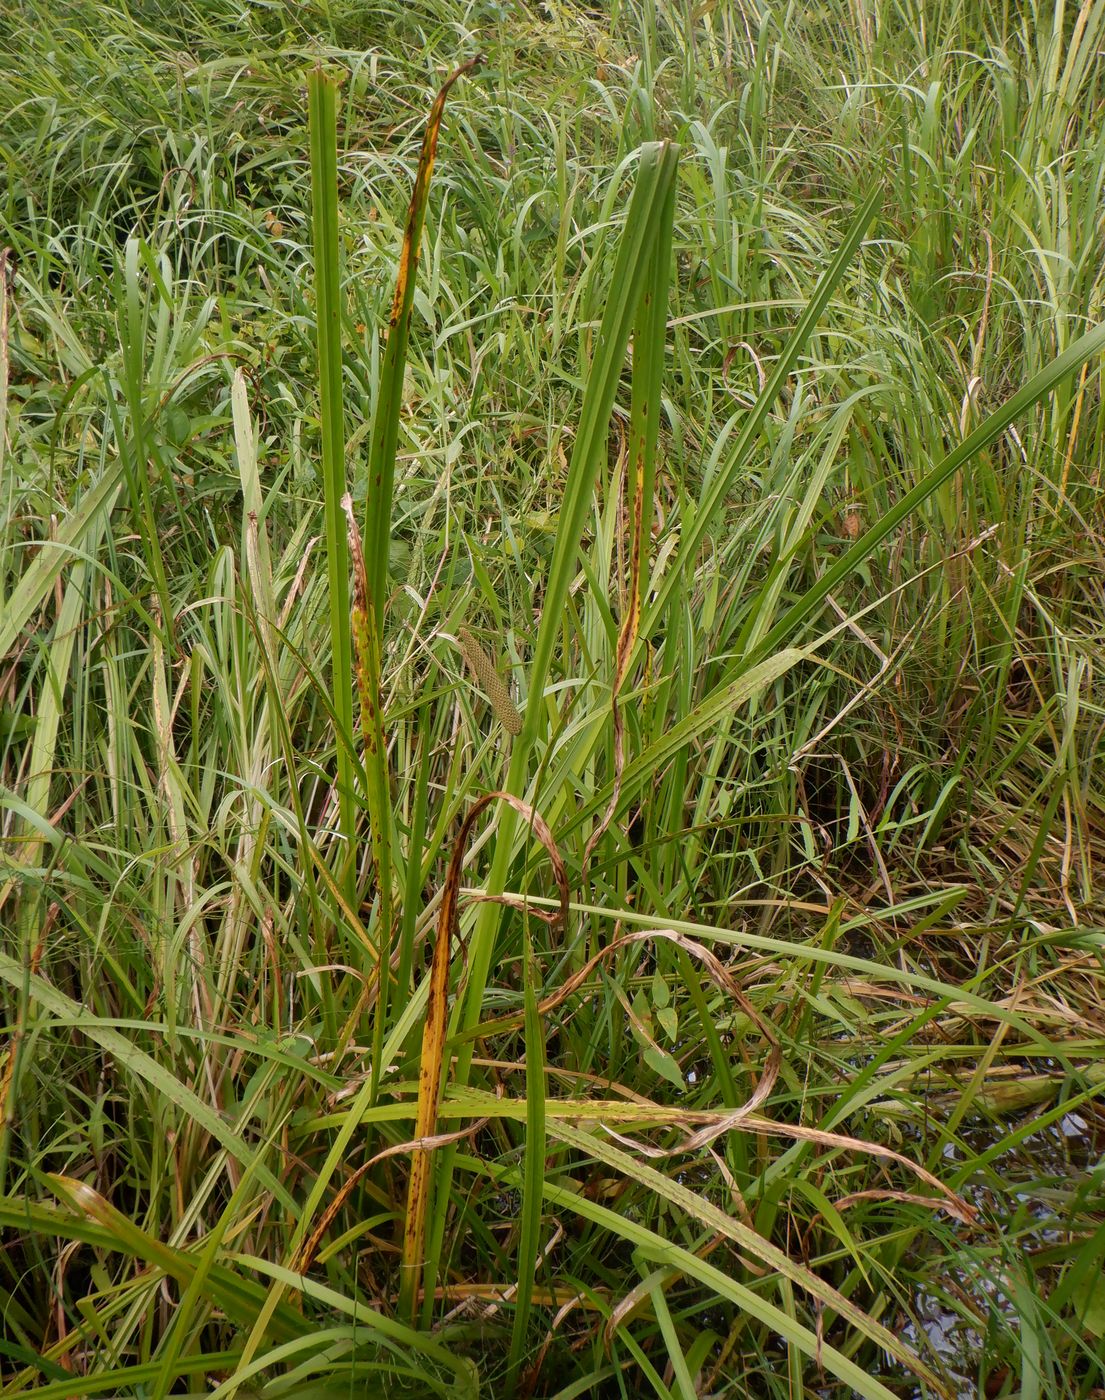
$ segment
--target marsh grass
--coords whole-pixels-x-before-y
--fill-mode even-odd
[[[1101,832],[1101,347],[1105,137],[1101,7],[711,5],[298,7],[73,3],[61,14],[25,0],[2,16],[5,189],[0,317],[0,821],[0,972],[8,1044],[0,1076],[1,1392],[77,1395],[886,1395],[1091,1396],[1105,1385]],[[442,81],[480,52],[486,63],[443,94]]]

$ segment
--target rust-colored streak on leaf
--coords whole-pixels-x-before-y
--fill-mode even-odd
[[[356,522],[351,495],[347,492],[341,502],[347,518],[353,589],[351,608],[351,621],[354,645],[356,679],[361,709],[361,726],[367,754],[377,753],[382,723],[378,693],[375,679],[379,674],[377,633],[373,602],[369,589],[360,533]]]
[[[408,288],[412,286],[418,260],[421,235],[428,192],[434,164],[439,133],[448,93],[458,79],[484,62],[482,55],[478,55],[453,71],[441,87],[431,110],[423,140],[418,168],[407,215],[396,286],[389,323],[392,328],[400,321],[408,301]]]
[[[629,592],[625,615],[620,630],[617,644],[613,693],[615,701],[624,682],[638,634],[641,614],[641,568],[643,552],[644,510],[644,476],[645,426],[642,421],[635,432],[630,458],[629,488],[631,507],[629,576]],[[647,416],[647,404],[642,407],[642,417]]]
[[[947,1210],[968,1225],[974,1222],[975,1216],[968,1217],[953,1209],[944,1197],[922,1196],[902,1190],[897,1190],[886,1188],[876,1188],[854,1192],[844,1197],[838,1198],[834,1203],[836,1210],[841,1211],[849,1208],[853,1205],[866,1200],[889,1200],[916,1205],[932,1210]],[[817,1212],[811,1218],[807,1231],[811,1230],[821,1213]]]
[[[414,1139],[404,1231],[400,1310],[413,1319],[423,1266],[430,1179],[430,1149],[446,1139],[435,1139],[440,1099],[447,1024],[448,979],[452,942],[458,931],[457,918],[465,851],[473,828],[484,811],[495,801],[505,801],[527,821],[548,854],[558,888],[562,921],[566,925],[571,901],[567,871],[548,826],[536,809],[509,793],[494,791],[478,799],[466,815],[453,848],[442,893],[431,971],[419,1069],[419,1085]]]

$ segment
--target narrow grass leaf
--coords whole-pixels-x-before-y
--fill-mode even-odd
[[[245,1168],[252,1163],[258,1180],[291,1214],[296,1212],[291,1194],[268,1167],[258,1160],[259,1152],[249,1147],[236,1130],[161,1064],[110,1026],[102,1024],[79,1004],[55,989],[40,976],[29,979],[30,996],[52,1015],[62,1018],[112,1057],[126,1070],[144,1080],[192,1119]],[[17,988],[23,984],[25,971],[17,960],[0,950],[0,978]]]
[[[308,75],[313,244],[316,291],[316,336],[331,646],[331,697],[337,719],[337,779],[341,830],[346,843],[341,884],[351,894],[355,857],[355,810],[353,757],[347,746],[353,732],[352,662],[346,534],[341,504],[346,491],[345,464],[345,432],[342,381],[341,312],[338,217],[337,134],[337,78],[317,65]]]
[[[384,1034],[387,1025],[391,977],[391,942],[393,919],[392,820],[387,749],[384,721],[379,637],[360,536],[350,495],[345,493],[342,503],[347,522],[349,550],[353,574],[353,589],[351,621],[363,743],[372,848],[378,900],[377,941],[377,993],[374,1011],[372,1066],[373,1083],[378,1085]]]
[[[658,588],[644,625],[646,634],[650,633],[662,615],[674,588],[694,567],[701,546],[761,430],[764,420],[774,405],[862,242],[881,202],[882,190],[876,186],[868,194],[853,220],[850,229],[829,266],[822,275],[783,351],[760,393],[752,410],[744,420],[723,468],[713,476],[703,499],[697,504],[693,519],[684,530],[676,558]]]
[[[386,602],[387,572],[391,538],[395,458],[402,407],[404,376],[420,249],[439,135],[447,97],[455,82],[483,62],[479,55],[453,70],[438,93],[429,115],[405,224],[396,284],[388,324],[388,335],[381,368],[369,453],[365,537],[370,564],[369,591],[378,609],[377,626],[382,629]]]
[[[1009,426],[1096,355],[1105,350],[1105,323],[1101,323],[1075,341],[974,430],[856,541],[821,576],[781,617],[743,662],[747,665],[774,651],[823,603],[827,596],[872,555],[879,544],[953,476],[998,439]]]
[[[537,966],[528,929],[523,940],[527,1109],[521,1216],[519,1235],[514,1319],[511,1338],[507,1377],[507,1393],[515,1393],[518,1388],[533,1296],[542,1218],[544,1173],[547,1148],[545,1114],[547,1088],[545,1072],[544,1029],[538,1006]]]

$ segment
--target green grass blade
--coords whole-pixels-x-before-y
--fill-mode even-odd
[[[523,718],[523,731],[514,742],[505,789],[517,797],[526,789],[531,751],[548,726],[544,692],[599,468],[606,455],[609,420],[620,380],[629,337],[648,278],[654,248],[664,234],[663,220],[671,211],[669,192],[676,179],[679,148],[666,143],[644,146],[609,290],[570,460],[530,675],[530,692]],[[478,913],[471,940],[468,984],[460,1015],[461,1029],[470,1029],[479,1020],[500,918],[500,909],[488,903]],[[487,887],[492,896],[502,892],[513,857],[517,820],[511,809],[501,811]],[[434,1222],[427,1249],[429,1277],[435,1276],[443,1240],[444,1212]],[[448,1147],[442,1153],[437,1199],[446,1198],[454,1152]],[[464,1043],[458,1055],[454,1082],[466,1082],[472,1049]]]
[[[646,146],[641,153],[637,177],[618,253],[572,451],[529,680],[530,691],[521,734],[514,744],[506,789],[517,796],[524,790],[532,747],[547,727],[545,687],[557,639],[600,464],[605,458],[610,415],[616,396],[631,329],[648,280],[650,264],[657,241],[664,237],[663,218],[672,211],[668,195],[677,175],[678,149],[666,143]],[[463,1021],[466,1029],[478,1020],[500,911],[488,904],[480,912],[472,938],[470,976]],[[516,819],[508,808],[501,812],[488,891],[500,894],[512,856]]]
[[[34,1386],[34,1393],[42,1400],[75,1400],[79,1397],[104,1394],[115,1396],[125,1394],[156,1379],[160,1372],[159,1361],[98,1371],[93,1377],[74,1375],[67,1379]],[[174,1378],[197,1377],[217,1372],[233,1370],[240,1359],[240,1353],[236,1351],[212,1352],[181,1359],[177,1365]]]
[[[350,748],[353,732],[353,680],[348,565],[345,521],[341,503],[346,491],[344,414],[342,384],[341,291],[339,256],[337,151],[337,78],[318,65],[308,75],[313,231],[316,295],[316,326],[331,645],[331,693],[338,724],[336,738],[340,828],[346,844],[341,885],[350,888],[354,873],[356,815],[353,755]]]
[[[483,60],[478,56],[455,69],[442,86],[430,111],[406,220],[396,285],[388,324],[388,335],[382,363],[369,452],[365,531],[364,535],[369,571],[369,593],[376,611],[377,625],[382,636],[387,595],[387,573],[391,542],[395,458],[403,403],[404,377],[421,242],[440,129],[449,90],[462,75],[470,72]]]
[[[547,1093],[544,1046],[544,1028],[538,1009],[537,967],[528,930],[524,940],[524,980],[527,1116],[523,1172],[522,1211],[519,1234],[514,1320],[511,1337],[506,1386],[508,1393],[517,1393],[530,1315],[540,1240],[546,1150],[545,1102]]]
[[[670,237],[670,194],[677,172],[678,148],[667,142],[642,147],[636,180],[607,297],[569,465],[536,644],[530,670],[530,693],[521,743],[515,750],[528,756],[528,748],[547,728],[545,685],[562,623],[569,587],[577,569],[577,556],[600,465],[605,457],[609,424],[631,331],[648,279],[653,256],[659,242]]]
[[[781,645],[822,604],[827,596],[872,555],[878,545],[941,487],[995,441],[1016,420],[1105,348],[1105,322],[1085,333],[1044,368],[972,432],[872,526],[786,611],[745,660],[752,663]]]
[[[60,573],[83,546],[86,534],[97,526],[102,512],[110,516],[119,490],[123,466],[117,457],[92,487],[86,490],[59,528],[56,539],[44,542],[10,594],[0,619],[0,656],[7,656],[24,628],[48,595]]]
[[[362,546],[351,497],[346,493],[342,503],[347,522],[349,552],[353,570],[352,628],[371,834],[371,843],[378,899],[376,991],[373,1019],[371,1078],[374,1094],[381,1072],[381,1056],[390,1003],[393,908],[392,819],[379,638]]]
[[[881,202],[881,190],[876,186],[867,196],[831,263],[822,275],[800,319],[751,411],[747,416],[728,455],[726,465],[714,475],[705,496],[696,506],[693,519],[685,529],[676,559],[658,588],[643,625],[646,636],[650,633],[660,618],[677,584],[695,566],[701,546],[731,488],[733,480],[744,464],[766,418],[778,397],[863,240]]]
[[[670,1271],[665,1269],[649,1271],[647,1265],[640,1260],[641,1271],[645,1276],[645,1282],[661,1332],[672,1371],[679,1400],[697,1400],[697,1392],[664,1292],[664,1283],[673,1276]]]

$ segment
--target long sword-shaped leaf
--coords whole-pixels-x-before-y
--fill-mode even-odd
[[[536,739],[546,728],[544,688],[563,619],[563,610],[577,565],[576,561],[601,462],[605,459],[610,417],[619,383],[630,333],[648,283],[653,256],[661,239],[670,238],[671,196],[677,169],[678,149],[668,142],[642,148],[637,179],[624,227],[572,451],[530,675],[530,693],[523,738]]]
[[[873,553],[877,546],[948,480],[994,442],[1014,421],[1105,348],[1105,322],[1088,331],[1028,382],[923,477],[903,498],[864,533],[784,614],[743,661],[753,663],[782,644],[812,614],[835,588]]]
[[[541,1227],[546,1148],[545,1108],[547,1089],[545,1074],[544,1031],[538,1008],[537,966],[528,929],[524,939],[524,988],[526,1055],[527,1121],[522,1202],[522,1216],[520,1224],[514,1318],[507,1375],[507,1392],[514,1394],[517,1390],[533,1294]]]
[[[668,208],[664,211],[651,258],[650,278],[642,294],[633,341],[633,376],[627,478],[629,529],[629,573],[626,603],[618,634],[611,691],[614,760],[613,791],[602,819],[586,842],[583,865],[586,871],[591,855],[616,815],[624,765],[624,723],[618,696],[629,672],[635,653],[642,608],[642,567],[647,558],[651,540],[661,393],[666,347],[666,324],[671,262],[671,241],[675,191],[674,182],[667,189]]]
[[[161,1370],[160,1362],[149,1362],[98,1371],[93,1375],[71,1375],[65,1379],[42,1385],[35,1384],[32,1392],[43,1400],[75,1400],[80,1397],[104,1394],[116,1396],[134,1392],[136,1388],[155,1378]],[[181,1359],[176,1368],[177,1377],[233,1370],[240,1357],[240,1351],[227,1352],[209,1352]]]
[[[403,384],[421,239],[441,123],[449,90],[461,76],[473,70],[483,59],[478,56],[457,68],[441,87],[430,112],[406,220],[397,279],[389,321],[388,336],[382,363],[370,445],[364,534],[369,570],[369,591],[375,605],[379,629],[383,626],[390,538],[395,459],[402,406]]]
[[[372,597],[368,589],[366,564],[350,495],[346,492],[342,504],[347,518],[349,547],[353,568],[352,626],[371,832],[371,842],[378,896],[377,994],[374,1011],[372,1064],[370,1070],[374,1087],[379,1083],[383,1039],[388,1011],[391,974],[391,935],[393,919],[391,817],[387,751],[384,729],[380,645]]]
[[[677,175],[678,147],[666,142],[646,144],[640,152],[637,178],[621,239],[573,446],[529,680],[529,691],[522,732],[514,743],[505,790],[517,796],[526,790],[532,746],[547,727],[545,688],[599,468],[606,457],[609,421],[620,380],[629,337],[648,280],[653,254],[673,211],[670,193]],[[488,902],[478,913],[470,945],[468,991],[459,1013],[462,1029],[471,1029],[479,1020],[499,923],[500,909]],[[511,810],[501,813],[487,889],[492,896],[502,893],[513,857],[517,822]],[[430,1271],[435,1272],[444,1237],[445,1211],[435,1219],[427,1252]],[[466,1083],[472,1053],[470,1042],[459,1046],[455,1082]],[[443,1152],[438,1198],[446,1197],[454,1152],[448,1147]]]
[[[530,688],[522,732],[513,748],[506,790],[518,796],[525,789],[532,746],[548,724],[544,691],[600,465],[606,456],[609,421],[622,370],[631,329],[648,281],[651,261],[658,241],[665,236],[663,222],[671,217],[670,191],[676,178],[678,149],[667,143],[649,145],[642,149],[637,180],[627,215],[576,434],[529,679]],[[481,910],[474,930],[470,955],[470,977],[463,1017],[465,1029],[478,1020],[500,914],[490,903]],[[490,894],[501,894],[512,857],[516,822],[510,810],[501,813],[488,889]],[[463,1061],[458,1071],[462,1082],[467,1066]]]
[[[331,694],[337,723],[336,756],[340,828],[346,843],[342,884],[349,894],[355,864],[353,857],[356,814],[353,781],[354,765],[351,745],[353,728],[352,653],[346,533],[341,503],[346,491],[342,386],[341,297],[339,261],[336,98],[338,79],[318,66],[308,76],[314,258],[316,285],[316,316],[325,524],[332,652],[331,665]]]
[[[868,196],[854,218],[850,230],[829,267],[825,271],[756,402],[742,426],[722,468],[715,474],[683,535],[676,559],[664,578],[646,615],[644,630],[648,636],[658,620],[680,578],[694,565],[703,542],[769,412],[773,406],[860,245],[880,204],[881,192],[877,187]]]

